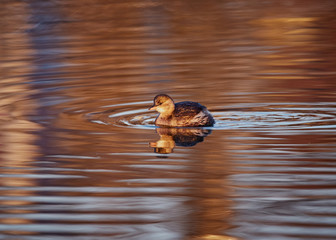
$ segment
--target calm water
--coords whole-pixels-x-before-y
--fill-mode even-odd
[[[243,1],[194,1],[149,1],[63,0],[43,1],[2,0],[0,4],[1,27],[0,32],[0,178],[0,239],[45,240],[103,240],[108,239],[143,240],[297,240],[336,239],[336,7],[336,1]],[[191,100],[205,104],[217,120],[213,128],[179,129],[157,128],[153,125],[157,113],[147,111],[157,93],[168,93],[177,101]]]

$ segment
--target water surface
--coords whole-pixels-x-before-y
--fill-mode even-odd
[[[0,97],[0,239],[50,240],[67,239],[159,239],[166,240],[189,239],[279,240],[336,239],[336,86],[335,1],[217,1],[63,1],[23,1],[1,1],[0,16],[4,20],[0,32],[0,62],[1,66]],[[216,125],[207,128],[168,129],[154,127],[155,113],[147,110],[157,93],[168,93],[177,101],[193,100],[206,105],[216,119]]]

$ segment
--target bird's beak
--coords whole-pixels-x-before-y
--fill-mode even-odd
[[[156,110],[156,107],[158,107],[154,105],[152,106],[147,110]]]

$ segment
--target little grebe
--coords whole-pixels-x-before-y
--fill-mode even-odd
[[[159,112],[159,116],[155,119],[155,125],[159,126],[176,127],[194,127],[213,126],[215,122],[214,118],[212,116],[209,112],[206,107],[196,102],[187,101],[181,102],[175,104],[172,98],[165,94],[159,94],[154,99],[154,105],[148,109],[151,110],[155,110]]]

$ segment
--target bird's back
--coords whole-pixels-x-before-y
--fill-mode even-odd
[[[207,108],[197,102],[187,101],[183,101],[185,102],[180,102],[175,104],[175,109],[173,113],[175,117],[192,117],[196,115],[203,110]]]
[[[173,117],[176,122],[178,126],[211,126],[214,124],[214,120],[210,113],[208,111],[206,107],[196,102],[186,101],[184,102],[180,102],[175,104],[175,109],[173,113]]]

